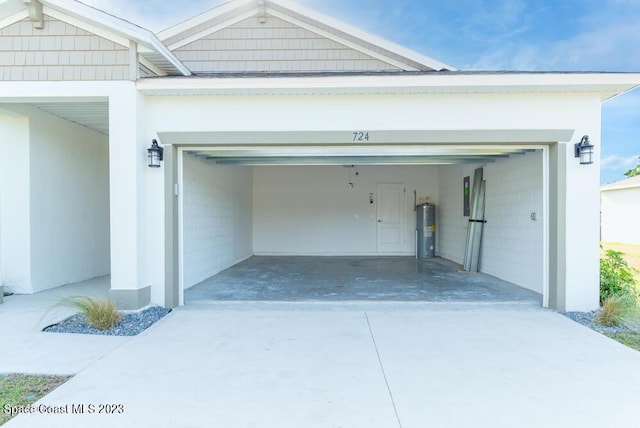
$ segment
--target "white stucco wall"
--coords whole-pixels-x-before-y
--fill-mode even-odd
[[[415,214],[413,208],[413,189],[417,190],[418,198],[429,196],[431,202],[437,203],[437,168],[432,166],[361,166],[353,169],[338,166],[306,166],[254,167],[254,253],[259,255],[276,254],[299,255],[364,255],[377,254],[377,200],[376,185],[386,183],[404,183],[406,190],[405,205],[406,209],[405,240],[403,254],[415,255]],[[349,180],[354,181],[354,189],[348,189]],[[375,199],[372,205],[369,201],[370,192]]]
[[[30,124],[31,246],[32,291],[37,291],[108,274],[110,270],[109,243],[109,182],[108,137],[87,128],[59,118],[37,109],[29,109]]]
[[[599,179],[600,107],[601,101],[599,95],[594,93],[520,94],[495,94],[367,95],[310,95],[184,96],[180,97],[160,96],[148,97],[148,108],[145,122],[148,136],[160,135],[164,132],[225,132],[225,144],[251,144],[255,142],[234,137],[234,132],[297,131],[342,131],[347,135],[356,130],[367,130],[374,136],[376,130],[469,130],[568,129],[576,131],[571,140],[557,145],[563,155],[559,169],[566,172],[560,184],[567,196],[562,201],[564,214],[558,235],[550,238],[562,243],[557,261],[563,265],[561,282],[567,285],[561,291],[565,299],[561,304],[563,310],[590,310],[598,306]],[[582,166],[573,156],[573,145],[586,133],[596,145],[596,158],[594,165]],[[163,200],[158,200],[153,212],[163,212]],[[154,185],[163,186],[160,177]]]
[[[184,160],[183,238],[184,246],[183,262],[184,276],[184,287],[188,288],[245,259],[252,255],[252,173],[251,167],[232,167],[218,166],[186,154]]]
[[[19,293],[30,293],[107,274],[110,270],[109,245],[108,145],[106,136],[32,107],[18,105],[12,107],[17,116],[0,119],[2,178],[1,200],[3,283],[13,291]]]
[[[30,186],[29,165],[29,123],[27,118],[23,117],[8,116],[0,114],[0,247],[2,278],[2,284],[8,289],[17,293],[29,293],[31,289],[31,267],[30,250],[31,246],[30,213],[30,203],[29,190]]]
[[[639,223],[640,203],[640,187],[601,191],[601,240],[604,242],[616,242],[640,245],[640,227]]]

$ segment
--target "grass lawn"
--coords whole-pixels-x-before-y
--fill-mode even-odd
[[[616,334],[606,333],[605,335],[617,341],[638,351],[640,351],[640,333],[636,332],[627,332],[623,333],[614,333]]]
[[[12,406],[27,406],[32,404],[42,397],[68,380],[70,378],[65,376],[26,375],[19,374],[0,375],[0,425],[6,423],[12,416],[2,411],[5,405]]]

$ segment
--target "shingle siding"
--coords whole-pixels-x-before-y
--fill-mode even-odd
[[[203,72],[286,71],[356,71],[397,70],[396,67],[305,29],[274,17],[268,17],[267,21],[263,24],[253,17],[194,41],[175,50],[176,56],[195,73]]]
[[[111,41],[45,15],[45,24],[43,30],[35,29],[32,22],[24,20],[0,29],[0,80],[24,81],[55,80],[128,80],[128,49]]]

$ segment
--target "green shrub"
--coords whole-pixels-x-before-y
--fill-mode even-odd
[[[616,295],[620,296],[624,295],[636,300],[638,297],[638,292],[635,287],[634,269],[630,268],[623,257],[623,253],[615,250],[607,250],[605,254],[600,260],[600,300],[602,304],[608,297]]]
[[[628,294],[615,294],[605,298],[602,304],[601,312],[596,316],[595,321],[598,324],[606,326],[619,326],[625,324],[637,316],[637,312],[636,299]]]
[[[83,296],[76,296],[63,299],[62,304],[78,309],[90,325],[99,330],[106,330],[112,328],[119,322],[122,317],[121,313],[117,309],[113,301]]]

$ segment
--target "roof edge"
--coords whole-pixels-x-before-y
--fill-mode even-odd
[[[433,72],[365,73],[337,74],[271,75],[226,75],[156,78],[145,78],[138,81],[138,89],[151,95],[156,95],[161,93],[173,95],[212,94],[332,93],[531,93],[589,93],[597,95],[603,101],[640,86],[640,73],[629,74],[611,73],[560,73],[476,74],[452,72]]]
[[[185,76],[191,75],[191,71],[159,40],[153,32],[123,19],[98,9],[75,0],[40,0],[43,5],[59,11],[81,20],[86,20],[95,25],[109,31],[114,32],[161,54],[170,63],[175,67],[178,72]]]
[[[389,52],[400,56],[425,66],[435,71],[457,71],[456,68],[384,38],[377,36],[345,22],[309,8],[304,7],[288,0],[264,0],[267,5],[271,3],[299,14],[319,23],[323,23],[345,34],[350,35],[365,42],[379,47]]]
[[[370,50],[370,47],[380,48],[379,54],[397,62],[404,63],[407,68],[415,69],[416,65],[435,71],[458,71],[454,67],[421,54],[417,52],[383,38],[379,37],[329,16],[286,0],[263,0],[265,6],[275,12],[286,15],[295,20],[301,18],[302,22],[321,31],[323,26],[328,27],[335,30],[335,37],[343,39],[354,39],[353,45],[360,45],[363,50]],[[235,11],[242,11],[255,6],[256,10],[260,7],[258,0],[233,0],[213,8],[187,20],[161,31],[157,34],[158,38],[164,42],[170,41],[169,45],[175,44],[177,40],[188,39],[188,35],[180,39],[180,35],[200,26],[211,20],[231,14]],[[224,22],[232,20],[223,18]]]
[[[640,188],[640,176],[634,176],[621,180],[601,186],[600,191],[602,192],[604,191],[621,190],[633,188]]]

